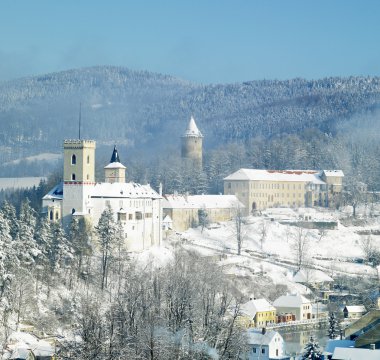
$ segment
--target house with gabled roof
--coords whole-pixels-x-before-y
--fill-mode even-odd
[[[284,355],[284,341],[281,335],[277,331],[271,330],[266,330],[265,328],[261,330],[251,329],[247,330],[248,345],[249,343],[248,360],[285,360],[290,359],[289,357]]]
[[[354,319],[358,319],[366,313],[366,309],[364,305],[356,305],[352,306],[345,306],[343,310],[343,313],[345,318]]]
[[[295,320],[306,320],[312,318],[312,305],[310,300],[303,296],[298,294],[289,294],[287,295],[283,295],[278,298],[273,302],[273,306],[276,308],[277,314],[282,313],[291,313],[295,315]]]
[[[274,324],[276,321],[276,311],[275,307],[270,304],[266,299],[262,298],[260,299],[252,299],[245,303],[241,305],[240,310],[240,314],[238,318],[238,322],[243,326],[247,328],[252,327],[265,327],[270,324]]]

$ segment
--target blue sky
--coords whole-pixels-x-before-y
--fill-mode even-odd
[[[380,0],[229,0],[150,0],[121,1],[75,0],[1,0],[0,8],[0,81],[14,78],[94,65],[115,65],[167,74],[202,83],[218,83],[237,82],[259,79],[285,79],[299,77],[314,79],[330,76],[380,75]]]

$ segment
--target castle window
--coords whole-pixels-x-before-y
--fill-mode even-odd
[[[72,180],[76,180],[76,176],[73,172],[72,176]]]
[[[53,220],[53,211],[51,210],[49,214],[49,219],[52,220]]]
[[[87,159],[87,164],[90,164],[90,157],[88,154]]]
[[[133,214],[129,214],[128,216],[128,220],[133,220]]]
[[[59,219],[59,215],[58,212],[56,212],[55,217],[56,221],[57,220]]]
[[[75,209],[73,208],[71,212],[73,215],[75,213]]]
[[[73,154],[71,160],[71,164],[74,165],[76,164],[76,156],[77,155]]]
[[[88,173],[86,177],[87,179],[88,181],[89,179],[89,175]]]
[[[126,221],[126,213],[119,213],[117,214],[118,216],[118,221]]]
[[[141,220],[142,218],[142,213],[140,212],[136,212],[135,215],[135,219],[137,220]]]

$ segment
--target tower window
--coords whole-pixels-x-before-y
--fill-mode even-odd
[[[73,154],[71,160],[71,164],[74,165],[76,164],[76,156],[77,155]]]
[[[89,180],[89,174],[87,174],[87,180]]]
[[[53,211],[51,210],[49,214],[50,221],[51,220],[53,220]]]
[[[76,180],[76,175],[73,173],[71,178],[72,180]]]
[[[71,212],[73,214],[74,214],[76,210],[73,208]]]
[[[90,156],[88,154],[87,159],[87,164],[91,163],[90,162]]]

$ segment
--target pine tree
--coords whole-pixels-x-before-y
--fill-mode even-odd
[[[322,354],[319,348],[319,346],[318,342],[314,340],[313,336],[311,336],[308,343],[305,346],[305,348],[301,358],[301,360],[318,360],[322,359]]]
[[[332,312],[331,311],[329,318],[329,324],[328,335],[329,339],[336,339],[340,332],[339,325],[334,313]]]
[[[102,213],[97,226],[95,227],[97,231],[98,235],[99,246],[101,251],[101,271],[102,275],[101,284],[102,291],[107,285],[107,279],[109,266],[109,262],[116,242],[117,242],[117,225],[114,219],[114,215],[111,208],[107,207]]]

